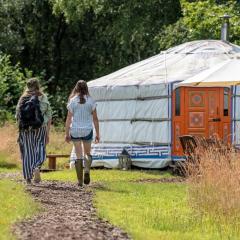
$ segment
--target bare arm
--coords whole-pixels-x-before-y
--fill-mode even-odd
[[[99,128],[99,122],[96,109],[95,109],[92,114],[93,114],[93,121],[96,133],[96,136],[95,143],[99,143],[100,139]]]
[[[72,119],[73,114],[69,111],[68,112],[65,125],[65,138],[66,142],[70,142],[70,126]]]

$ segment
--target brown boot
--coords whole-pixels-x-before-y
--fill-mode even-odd
[[[75,167],[77,175],[78,181],[78,186],[83,186],[83,159],[77,159],[75,163]]]
[[[89,184],[90,182],[90,170],[92,162],[92,157],[91,155],[87,155],[84,159],[84,184]]]

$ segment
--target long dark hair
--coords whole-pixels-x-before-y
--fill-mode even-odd
[[[85,96],[89,96],[89,93],[87,83],[83,80],[79,80],[72,91],[69,97],[69,99],[75,96],[79,96],[80,100],[80,104],[84,104],[86,101],[84,97]]]

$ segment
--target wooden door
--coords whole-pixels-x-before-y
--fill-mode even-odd
[[[203,136],[209,138],[214,136],[229,142],[230,140],[230,94],[230,90],[227,88],[206,88],[180,87],[175,90],[173,94],[173,114],[172,112],[173,120],[172,124],[173,134],[173,155],[182,155],[182,149],[178,137],[181,135],[185,135],[187,134],[197,136]]]

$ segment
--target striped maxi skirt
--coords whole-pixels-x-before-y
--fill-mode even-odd
[[[32,179],[34,169],[41,166],[46,158],[46,137],[47,131],[46,126],[44,126],[40,128],[35,130],[32,129],[28,130],[20,130],[19,135],[18,144],[19,142],[21,156],[23,167],[23,173],[24,179]]]

